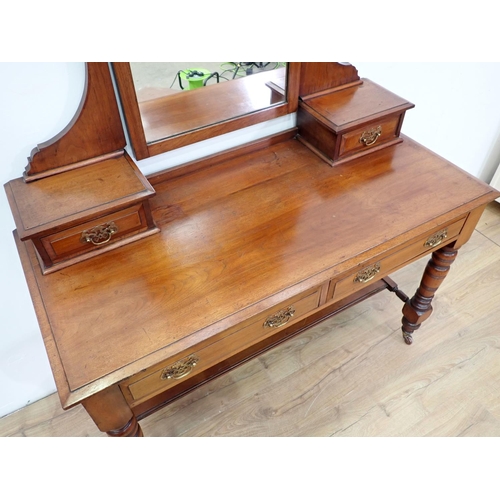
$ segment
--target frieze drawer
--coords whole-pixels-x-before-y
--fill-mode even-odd
[[[276,330],[292,324],[317,308],[319,304],[321,287],[304,293],[254,317],[238,326],[219,335],[218,340],[204,347],[188,350],[157,365],[121,384],[122,391],[131,404],[135,405],[156,394],[165,391],[199,373],[212,367],[218,363],[264,339],[275,334]]]
[[[381,278],[398,269],[407,263],[420,257],[444,245],[458,236],[464,224],[466,219],[464,218],[457,221],[439,228],[418,238],[413,242],[405,246],[396,252],[384,255],[380,258],[372,261],[356,270],[346,278],[336,282],[332,282],[328,296],[336,300],[339,300],[359,290],[371,282]]]

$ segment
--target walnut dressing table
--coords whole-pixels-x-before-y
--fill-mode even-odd
[[[347,161],[328,162],[320,141],[312,149],[304,137],[313,137],[300,123],[298,128],[143,179],[139,171],[133,170],[133,182],[138,188],[105,202],[98,197],[86,209],[83,220],[76,216],[61,227],[55,222],[41,236],[98,221],[97,226],[114,221],[114,214],[132,207],[144,214],[135,229],[104,251],[106,244],[58,260],[54,270],[44,260],[31,233],[20,239],[23,205],[17,180],[6,185],[18,225],[15,237],[63,407],[82,404],[100,429],[112,436],[142,436],[139,420],[178,397],[367,296],[387,288],[403,299],[403,338],[409,345],[413,333],[432,312],[431,301],[461,247],[470,237],[486,205],[499,193],[398,132],[385,146],[358,155],[358,147]],[[311,82],[302,70],[300,89],[301,96],[364,85],[352,68],[347,82],[342,80],[345,68],[321,62],[313,80],[317,87],[318,73],[324,75],[324,88],[307,89]],[[431,257],[412,299],[399,290],[388,274],[427,254]],[[95,163],[110,161],[105,150],[69,169],[69,176],[95,177]],[[54,189],[63,169],[40,180],[25,179],[25,190]],[[387,111],[367,118],[370,131],[378,118],[387,123]],[[396,117],[412,106],[397,104]],[[310,73],[316,70],[309,63],[303,65]],[[90,131],[84,140],[93,142]]]

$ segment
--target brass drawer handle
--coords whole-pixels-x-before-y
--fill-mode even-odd
[[[280,310],[275,314],[268,317],[265,321],[263,325],[265,327],[274,328],[278,328],[285,325],[293,317],[295,313],[295,308],[292,306],[290,306],[285,309]]]
[[[438,245],[447,238],[448,234],[447,232],[447,228],[444,229],[439,231],[428,238],[424,244],[425,247],[430,248],[434,247]]]
[[[110,222],[108,223],[96,226],[88,230],[83,231],[80,240],[85,243],[90,243],[96,246],[104,245],[110,241],[113,234],[115,234],[118,230],[118,228],[114,222]]]
[[[380,271],[380,262],[378,262],[368,267],[357,273],[354,279],[354,282],[365,283],[373,279]]]
[[[160,377],[162,380],[175,379],[180,379],[188,375],[192,370],[195,365],[199,362],[199,358],[196,355],[192,354],[187,357],[183,359],[176,362],[163,370]]]
[[[377,127],[371,129],[363,132],[360,138],[360,142],[364,144],[366,146],[370,146],[376,143],[376,142],[381,135],[382,131],[381,126],[377,126]]]

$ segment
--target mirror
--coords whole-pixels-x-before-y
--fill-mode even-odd
[[[205,62],[187,63],[112,63],[132,146],[137,160],[142,159],[283,115],[296,110],[299,69],[300,63],[263,63]]]
[[[225,63],[205,62],[163,63],[130,63],[135,90],[147,143],[152,143],[215,123],[251,113],[285,101],[286,64],[265,62],[229,62]]]

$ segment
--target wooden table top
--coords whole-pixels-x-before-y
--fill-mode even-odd
[[[23,263],[63,405],[69,406],[94,393],[187,348],[296,294],[320,284],[389,249],[495,198],[495,190],[405,137],[404,142],[334,168],[329,166],[296,140],[290,140],[154,185],[157,195],[151,200],[154,217],[162,232],[43,277],[32,247],[18,242]]]

